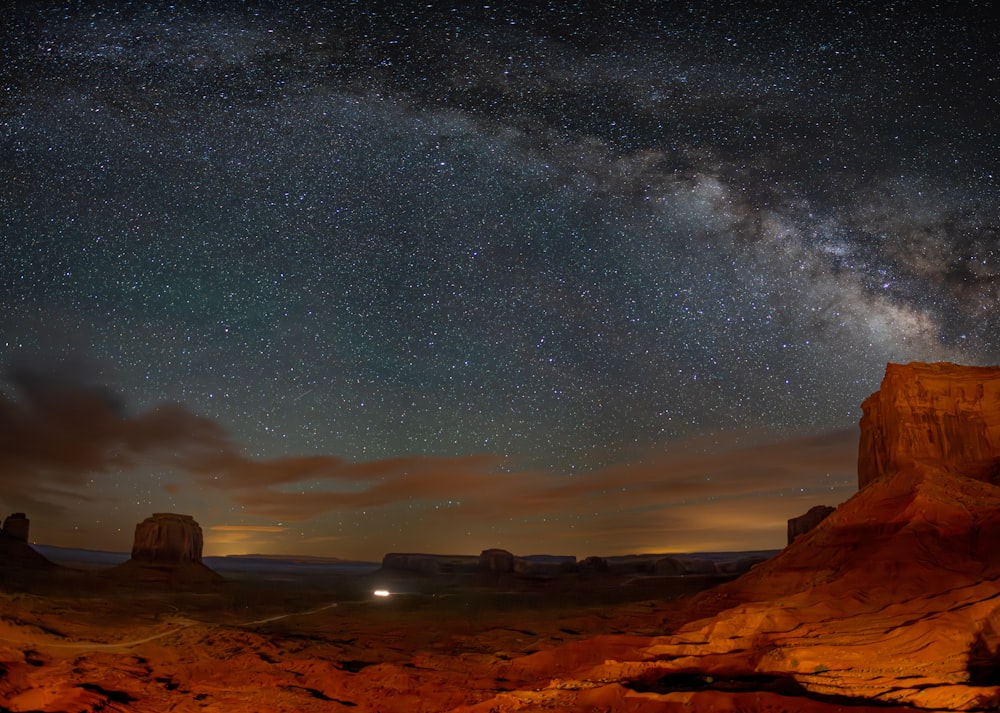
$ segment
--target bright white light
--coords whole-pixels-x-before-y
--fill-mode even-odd
[[[373,592],[374,596],[379,597],[388,597],[391,593],[387,590],[380,589]]]

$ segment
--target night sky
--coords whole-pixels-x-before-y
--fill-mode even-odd
[[[377,559],[387,551],[595,554],[776,548],[785,543],[785,521],[816,504],[838,504],[854,493],[859,403],[878,387],[887,361],[1000,362],[999,30],[986,3],[801,3],[778,10],[746,2],[341,3],[273,4],[20,3],[0,28],[0,513],[27,511],[36,542],[127,551],[135,524],[155,511],[192,513],[205,530],[206,553],[299,553]]]

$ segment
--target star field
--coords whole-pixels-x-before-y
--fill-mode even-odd
[[[35,514],[35,531],[57,545],[83,537],[108,549],[129,547],[112,539],[154,510],[193,512],[217,551],[297,551],[376,557],[387,549],[561,548],[574,553],[782,545],[785,521],[817,503],[840,503],[854,488],[852,430],[887,361],[997,362],[1000,249],[997,167],[998,66],[988,5],[839,3],[775,10],[752,4],[626,2],[597,10],[584,3],[344,3],[328,6],[271,4],[147,7],[108,3],[22,6],[4,31],[0,100],[0,346],[8,411],[34,402],[22,384],[108,390],[122,403],[114,418],[139,422],[166,402],[180,405],[198,426],[163,440],[170,459],[112,428],[104,455],[132,449],[144,458],[94,460],[86,476],[45,465],[45,454],[0,458],[1,482],[13,484],[37,458],[38,491],[10,485],[0,504]],[[176,455],[198,445],[209,421],[227,434],[215,474]],[[818,448],[816,438],[839,446],[791,467],[769,449],[773,441]],[[772,465],[751,487],[732,472],[750,453]],[[320,459],[294,477],[278,465],[299,458]]]

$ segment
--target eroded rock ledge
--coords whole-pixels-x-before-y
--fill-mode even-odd
[[[893,472],[920,463],[943,471],[997,484],[1000,471],[1000,367],[970,367],[944,363],[888,364],[880,389],[863,402],[860,429],[858,481],[862,489],[882,474]]]

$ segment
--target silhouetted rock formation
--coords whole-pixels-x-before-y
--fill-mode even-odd
[[[137,525],[130,560],[110,570],[108,575],[116,579],[142,584],[165,584],[172,585],[215,582],[222,581],[222,577],[202,563],[203,536],[201,528],[191,516],[168,513],[156,513]]]
[[[14,513],[5,519],[0,535],[0,570],[12,571],[45,569],[58,567],[54,563],[32,548],[28,543],[28,535],[29,521],[24,513]]]
[[[418,553],[388,553],[383,556],[381,569],[388,572],[405,572],[423,575],[448,574],[459,574],[468,575],[489,573],[494,574],[509,574],[536,577],[555,576],[568,570],[576,565],[576,558],[572,556],[540,555],[516,556],[505,550],[497,549],[486,549],[479,556]]]
[[[191,516],[169,513],[156,513],[136,526],[133,546],[131,552],[132,560],[145,563],[174,565],[202,562],[203,534],[199,525]]]
[[[442,573],[472,573],[476,571],[478,564],[478,558],[470,555],[441,555],[422,553],[387,553],[382,559],[382,569],[386,571],[406,572],[424,575],[430,575]]]
[[[501,549],[491,548],[482,551],[479,557],[479,568],[481,571],[494,573],[509,573],[514,571],[515,567],[515,557],[511,552]]]
[[[605,573],[609,571],[609,564],[606,558],[595,556],[589,556],[579,562],[578,569],[581,571],[587,571]]]
[[[813,507],[803,515],[789,519],[787,523],[787,541],[789,545],[799,536],[807,533],[813,529],[836,509],[832,506],[818,505]]]
[[[676,576],[696,574],[701,575],[713,575],[718,573],[716,563],[706,558],[678,556],[666,556],[655,561],[653,571],[656,575],[665,576]]]
[[[898,471],[916,463],[996,484],[1000,470],[1000,367],[972,367],[943,363],[928,364],[911,363],[906,365],[888,364],[880,389],[864,401],[859,448],[858,488],[863,488],[883,474]]]
[[[30,522],[24,513],[13,513],[6,518],[3,523],[2,532],[10,537],[25,543],[28,542]]]

